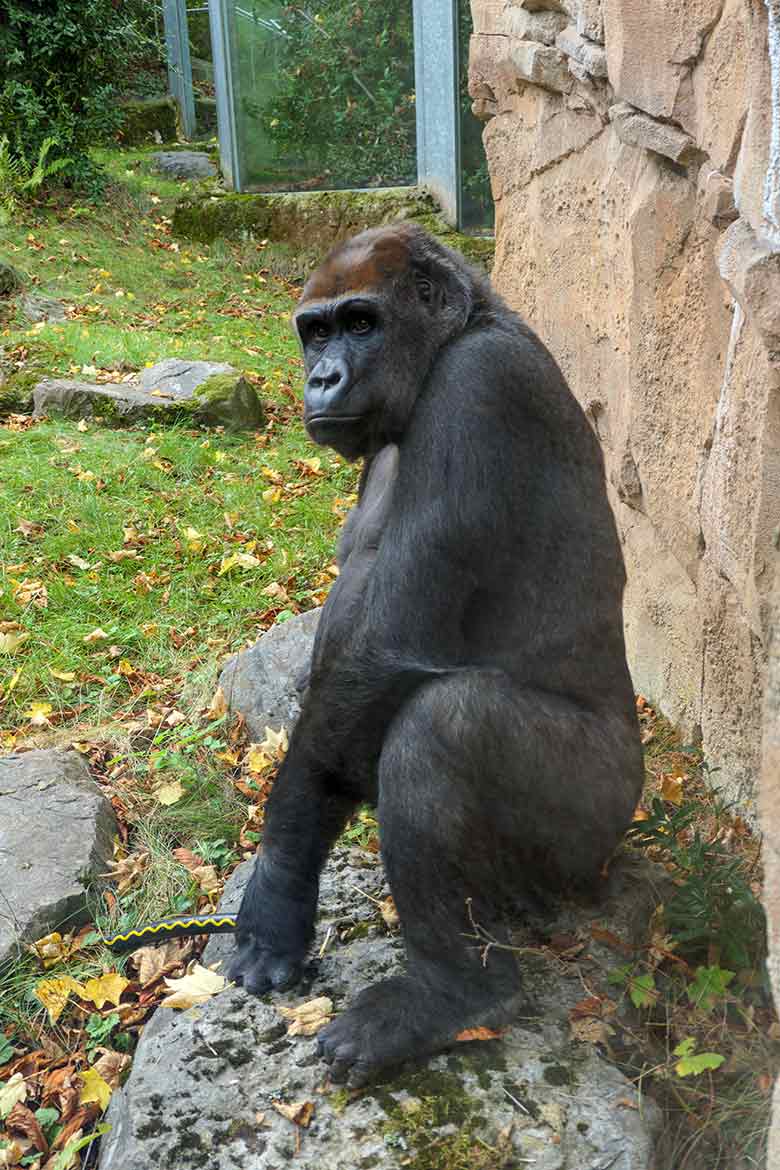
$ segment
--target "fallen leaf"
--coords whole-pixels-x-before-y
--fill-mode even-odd
[[[17,1072],[12,1075],[9,1080],[0,1086],[0,1119],[6,1118],[17,1103],[25,1101],[27,1094],[27,1086],[21,1073]]]
[[[50,668],[50,672],[53,677],[61,681],[68,682],[73,682],[76,677],[76,671],[60,671]]]
[[[48,593],[46,587],[40,580],[25,579],[20,582],[12,582],[12,589],[14,601],[21,607],[31,604],[37,608],[46,608],[48,604]]]
[[[290,1022],[286,1033],[291,1036],[299,1035],[304,1036],[314,1035],[332,1019],[333,1009],[333,1004],[330,998],[323,996],[310,1000],[293,1008],[283,1007],[278,1008],[281,1015]]]
[[[79,1072],[79,1076],[82,1082],[82,1087],[79,1097],[79,1103],[83,1105],[93,1102],[98,1103],[102,1111],[108,1107],[112,1093],[111,1087],[103,1078],[96,1068],[89,1068],[83,1072]]]
[[[185,789],[179,780],[173,780],[156,788],[153,794],[158,803],[164,806],[170,806],[178,802],[185,794]]]
[[[458,1033],[454,1039],[458,1042],[485,1041],[501,1038],[504,1034],[505,1030],[496,1030],[483,1026],[479,1026],[471,1029],[465,1029]]]
[[[391,895],[379,902],[379,908],[383,921],[388,928],[394,929],[400,926],[400,918],[394,900]]]
[[[74,554],[70,554],[65,559],[73,566],[81,570],[87,570],[91,567],[89,562],[82,558]]]
[[[292,1122],[304,1128],[308,1127],[315,1111],[315,1107],[314,1103],[307,1101],[288,1103],[280,1101],[272,1101],[273,1108],[281,1115]]]
[[[260,566],[263,563],[251,553],[242,552],[238,552],[222,558],[218,574],[219,576],[223,576],[233,569],[238,567],[246,569],[252,569]]]
[[[24,643],[28,640],[30,636],[29,632],[23,632],[19,633],[11,632],[6,633],[0,633],[0,653],[9,654],[15,654]]]
[[[204,537],[198,530],[191,526],[184,527],[183,534],[187,543],[188,550],[193,554],[197,554],[203,551],[206,542]]]
[[[68,958],[71,953],[72,947],[70,941],[65,941],[59,932],[53,932],[33,942],[30,949],[36,954],[45,969],[49,968]]]
[[[227,714],[228,710],[228,704],[222,688],[218,686],[208,709],[208,715],[210,719],[214,720],[218,719]]]
[[[570,1019],[571,1036],[576,1040],[593,1044],[606,1044],[609,1035],[613,1033],[614,1029],[602,1019],[591,1016]]]
[[[42,980],[36,985],[34,994],[47,1010],[51,1024],[56,1023],[62,1013],[71,994],[83,997],[83,986],[70,976],[63,976],[59,978]]]
[[[662,800],[678,805],[682,803],[683,797],[683,778],[670,775],[662,776],[661,792]]]
[[[170,940],[161,944],[140,948],[134,952],[131,960],[138,972],[138,978],[140,983],[144,988],[155,982],[165,974],[169,973],[182,964],[185,957],[191,949],[192,945],[190,940]]]
[[[86,635],[82,639],[85,644],[91,644],[108,639],[109,635],[105,631],[98,627]]]
[[[184,1009],[206,1002],[225,988],[227,984],[225,977],[196,963],[190,973],[178,979],[164,979],[171,993],[162,1000],[160,1005],[171,1008]]]
[[[82,998],[91,1001],[100,1010],[107,1001],[114,1005],[118,1005],[122,994],[129,981],[117,972],[104,973],[99,978],[90,978],[84,985]]]
[[[44,1154],[48,1152],[48,1143],[34,1113],[24,1104],[18,1102],[12,1109],[6,1120],[6,1126],[9,1131],[28,1139],[37,1150]]]
[[[48,717],[53,711],[52,704],[45,702],[37,701],[32,703],[28,710],[24,714],[32,726],[39,727],[46,727],[50,726],[50,721]]]
[[[122,1076],[131,1063],[131,1057],[127,1054],[123,1054],[110,1049],[103,1049],[101,1054],[94,1064],[94,1068],[112,1091],[118,1087]]]

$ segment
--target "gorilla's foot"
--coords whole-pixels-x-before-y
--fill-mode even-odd
[[[494,1027],[505,1021],[509,1012],[498,1003],[475,1005],[449,999],[408,975],[382,981],[364,990],[350,1007],[319,1034],[319,1052],[328,1065],[331,1078],[354,1089],[375,1080],[409,1060],[419,1061],[451,1045],[462,1029],[483,1024]]]
[[[303,956],[280,953],[252,934],[248,934],[238,940],[238,950],[228,969],[228,978],[252,994],[261,995],[271,990],[289,988],[300,980],[303,963]]]

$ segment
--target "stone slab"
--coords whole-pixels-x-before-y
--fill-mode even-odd
[[[56,928],[71,929],[87,918],[85,895],[89,879],[105,872],[110,861],[116,824],[111,806],[90,776],[86,763],[77,752],[38,750],[10,755],[0,759],[0,964],[17,956],[21,942],[33,940]]]
[[[297,685],[308,670],[321,611],[318,607],[273,627],[252,646],[229,659],[221,674],[219,682],[231,710],[244,715],[248,734],[253,741],[262,741],[267,725],[278,731],[282,726],[290,732],[300,712],[300,692]]]
[[[183,1013],[160,1008],[143,1031],[128,1084],[113,1097],[107,1116],[112,1131],[103,1139],[100,1170],[174,1166],[179,1170],[279,1170],[290,1163],[304,1170],[392,1170],[416,1163],[421,1137],[404,1119],[422,1109],[434,1110],[431,1122],[422,1129],[423,1146],[468,1134],[475,1152],[505,1141],[508,1164],[533,1164],[536,1170],[565,1170],[609,1166],[611,1170],[648,1170],[661,1121],[658,1109],[591,1045],[571,1039],[567,1013],[584,994],[575,963],[568,975],[559,961],[530,959],[522,977],[529,993],[529,1012],[498,1041],[457,1045],[420,1068],[409,1066],[380,1087],[349,1096],[328,1083],[314,1037],[289,1037],[278,1009],[327,994],[339,1012],[365,983],[396,973],[401,968],[401,938],[387,933],[371,899],[387,895],[381,867],[370,853],[339,848],[323,872],[317,934],[303,982],[296,990],[255,998],[231,987],[203,1006]],[[649,912],[647,870],[630,868],[616,879],[615,897],[608,905],[610,929],[619,931]],[[311,1124],[299,1130],[275,1110],[274,1103],[306,1102],[315,1106]],[[220,909],[235,910],[249,873],[248,862],[232,878]],[[207,964],[226,959],[233,947],[232,939],[214,938],[203,957]],[[586,927],[594,911],[576,910],[562,921]],[[594,962],[614,967],[614,956],[593,946]]]
[[[678,163],[685,164],[693,159],[697,152],[696,144],[691,137],[678,128],[658,120],[636,109],[628,103],[617,103],[609,108],[609,116],[619,138],[625,143],[643,148],[664,156]]]
[[[239,371],[226,364],[178,359],[167,359],[143,371],[135,382],[96,384],[68,379],[44,379],[35,386],[33,393],[34,416],[55,415],[74,419],[100,417],[107,423],[131,424],[150,419],[159,421],[167,412],[174,418],[186,413],[196,424],[225,426],[230,429],[253,429],[263,424],[264,417],[263,407],[254,388]]]
[[[183,151],[165,151],[157,152],[152,155],[152,169],[165,177],[180,180],[200,180],[217,176],[217,170],[207,154],[202,152],[182,150]]]

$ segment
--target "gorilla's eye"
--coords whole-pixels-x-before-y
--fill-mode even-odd
[[[367,316],[355,316],[350,319],[349,324],[349,331],[356,334],[366,334],[374,328],[373,323]]]
[[[329,326],[323,321],[315,321],[311,327],[311,337],[316,340],[320,341],[327,340],[330,334]]]

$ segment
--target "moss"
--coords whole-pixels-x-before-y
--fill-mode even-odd
[[[241,375],[229,373],[218,373],[212,375],[199,385],[197,389],[197,398],[210,404],[226,401],[231,399],[236,390],[238,383],[241,379]],[[193,402],[193,409],[198,409],[199,403]]]
[[[153,97],[153,98],[123,101],[121,105],[124,117],[120,138],[123,146],[134,146],[144,144],[154,139],[156,131],[164,141],[174,141],[177,136],[177,127],[176,120],[177,114],[175,102],[169,97]]]
[[[571,1070],[562,1065],[554,1064],[546,1067],[543,1072],[543,1077],[546,1082],[552,1085],[557,1086],[571,1084],[573,1077]]]
[[[35,387],[41,379],[41,375],[37,373],[21,372],[9,376],[5,381],[0,384],[0,418],[15,413],[28,413],[32,407],[32,394]]]
[[[23,286],[23,280],[21,274],[10,264],[0,258],[0,296],[8,296],[20,290]]]
[[[404,1165],[414,1170],[507,1170],[517,1164],[511,1146],[491,1148],[478,1134],[485,1124],[485,1119],[476,1113],[476,1103],[469,1097],[460,1078],[452,1073],[423,1069],[403,1079],[403,1086],[413,1097],[399,1101],[388,1093],[380,1101],[389,1117],[383,1128],[385,1142],[390,1147],[400,1147],[406,1151]]]

